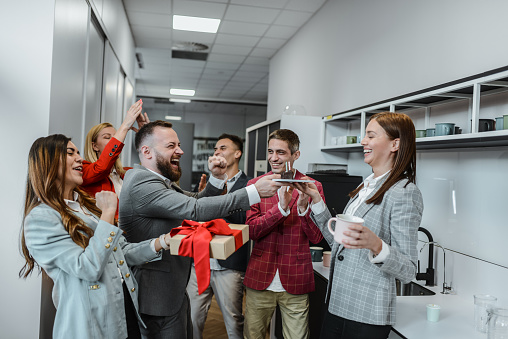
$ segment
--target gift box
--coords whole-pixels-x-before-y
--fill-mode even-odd
[[[210,258],[220,259],[222,260],[226,259],[237,250],[235,243],[235,237],[231,235],[219,235],[217,234],[212,237],[209,247],[210,253]],[[181,234],[177,234],[169,239],[170,251],[171,255],[179,255],[179,249],[181,241],[186,235]],[[235,230],[241,230],[241,237],[242,245],[246,243],[249,239],[249,230],[248,225],[236,224],[229,224],[230,229]]]

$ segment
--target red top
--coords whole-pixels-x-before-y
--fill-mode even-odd
[[[290,214],[286,218],[282,215],[278,207],[279,198],[277,194],[270,198],[261,199],[260,203],[253,205],[246,213],[250,239],[254,240],[254,245],[248,265],[244,280],[245,286],[257,290],[265,290],[271,283],[278,268],[281,283],[286,291],[291,294],[305,294],[315,290],[313,269],[309,245],[309,239],[313,244],[321,241],[323,237],[319,229],[310,218],[310,208],[305,216],[299,216],[297,206],[298,192],[294,189],[290,206]],[[324,202],[324,196],[321,183],[314,181],[321,196]],[[248,185],[253,184],[262,177],[258,177],[249,181]],[[304,175],[297,171],[294,179],[299,179]],[[265,175],[273,174],[270,172]]]
[[[109,177],[111,171],[123,148],[124,144],[115,138],[111,138],[97,161],[92,163],[83,159],[83,183],[80,187],[91,196],[95,198],[95,194],[103,190],[115,192],[113,181]],[[124,167],[124,170],[132,169],[129,167]],[[118,207],[117,209],[117,217],[118,215]],[[123,180],[123,175],[121,177]]]

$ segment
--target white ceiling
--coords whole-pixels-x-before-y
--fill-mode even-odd
[[[141,54],[144,68],[136,69],[136,91],[138,96],[169,97],[169,88],[196,89],[195,99],[229,102],[263,103],[267,102],[269,60],[311,17],[323,4],[326,0],[204,0],[200,1],[182,0],[123,0],[136,45],[136,52]],[[217,34],[172,30],[172,14],[221,19],[221,23]],[[209,45],[209,53],[207,61],[176,59],[171,58],[172,45],[178,42],[191,42]]]

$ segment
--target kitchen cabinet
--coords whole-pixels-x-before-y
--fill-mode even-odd
[[[436,123],[444,122],[449,123],[454,123],[462,129],[462,134],[416,138],[417,149],[448,149],[495,146],[508,146],[508,130],[498,130],[483,132],[479,132],[479,119],[494,119],[508,114],[508,67],[499,69],[416,92],[355,109],[323,117],[322,121],[321,150],[327,152],[333,151],[350,152],[361,150],[360,140],[364,137],[364,132],[370,117],[376,113],[386,111],[394,111],[407,114],[412,118],[417,130],[424,130],[428,128],[434,128]],[[359,136],[356,143],[346,144],[346,136]]]

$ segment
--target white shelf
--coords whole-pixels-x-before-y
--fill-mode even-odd
[[[502,71],[494,71],[414,93],[344,112],[323,117],[322,122],[321,150],[327,152],[333,151],[348,152],[354,152],[363,149],[359,144],[334,145],[335,138],[350,135],[359,135],[363,137],[365,128],[369,119],[373,114],[384,111],[393,111],[407,113],[413,120],[417,129],[433,128],[437,122],[454,122],[462,129],[463,134],[421,138],[416,139],[417,149],[441,149],[481,147],[504,146],[508,145],[508,130],[503,130],[484,132],[478,132],[479,118],[486,118],[493,119],[492,114],[504,115],[508,114],[508,100],[504,99],[500,101],[503,109],[493,109],[491,104],[484,103],[484,108],[481,103],[486,102],[485,98],[489,96],[502,95],[508,99],[508,71],[505,67]]]

